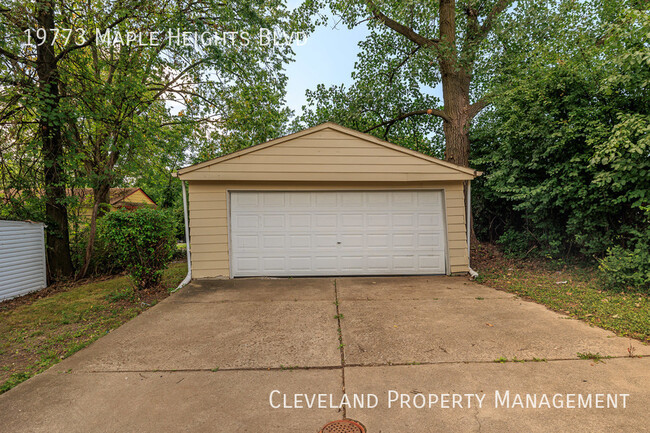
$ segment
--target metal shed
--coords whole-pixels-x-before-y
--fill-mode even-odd
[[[45,248],[44,239],[44,224],[35,222],[12,221],[0,220],[0,301],[24,295],[31,292],[47,287]]]

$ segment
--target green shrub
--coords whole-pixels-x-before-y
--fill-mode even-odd
[[[600,261],[599,269],[604,278],[607,285],[612,288],[638,290],[646,292],[650,292],[650,227],[643,232],[638,232],[635,244],[632,248],[624,248],[620,246],[616,246],[609,249],[606,257]]]
[[[146,208],[141,208],[134,211],[122,210],[110,213],[103,217],[102,226],[99,236],[109,243],[118,263],[128,271],[139,289],[149,288],[158,285],[162,276],[176,249],[175,230],[175,224],[173,216],[169,211]]]
[[[93,252],[88,269],[88,275],[112,275],[117,274],[125,270],[124,266],[119,261],[112,245],[107,238],[99,235],[104,230],[103,225],[104,217],[98,219],[97,224],[97,234],[94,245]],[[84,263],[89,234],[89,227],[86,226],[71,238],[71,255],[73,263],[76,269],[81,269]]]
[[[497,243],[501,245],[504,253],[508,257],[525,257],[530,250],[534,247],[534,239],[526,232],[518,232],[512,229],[508,229],[501,235],[497,241]]]

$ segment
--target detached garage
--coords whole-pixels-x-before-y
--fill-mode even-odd
[[[315,127],[199,164],[179,170],[177,176],[189,184],[189,213],[191,265],[193,278],[264,276],[405,275],[468,273],[467,232],[463,184],[481,173],[430,157],[332,123],[326,123]]]

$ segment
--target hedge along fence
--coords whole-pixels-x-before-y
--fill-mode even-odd
[[[47,270],[45,254],[44,231],[44,223],[0,220],[0,301],[24,295],[28,293],[42,289],[47,286]]]

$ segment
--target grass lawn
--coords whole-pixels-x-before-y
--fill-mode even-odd
[[[185,277],[187,270],[186,262],[172,264],[165,272],[161,287],[156,290],[134,293],[129,277],[123,276],[94,280],[51,288],[17,299],[0,303],[0,394],[23,381],[68,357],[129,320],[167,296]]]
[[[649,294],[606,290],[598,279],[597,267],[583,264],[569,265],[561,262],[536,259],[509,259],[502,256],[493,246],[481,245],[472,255],[472,266],[479,274],[477,281],[487,286],[511,292],[544,305],[551,309],[585,321],[589,323],[614,332],[619,335],[631,337],[650,344],[650,298]]]

